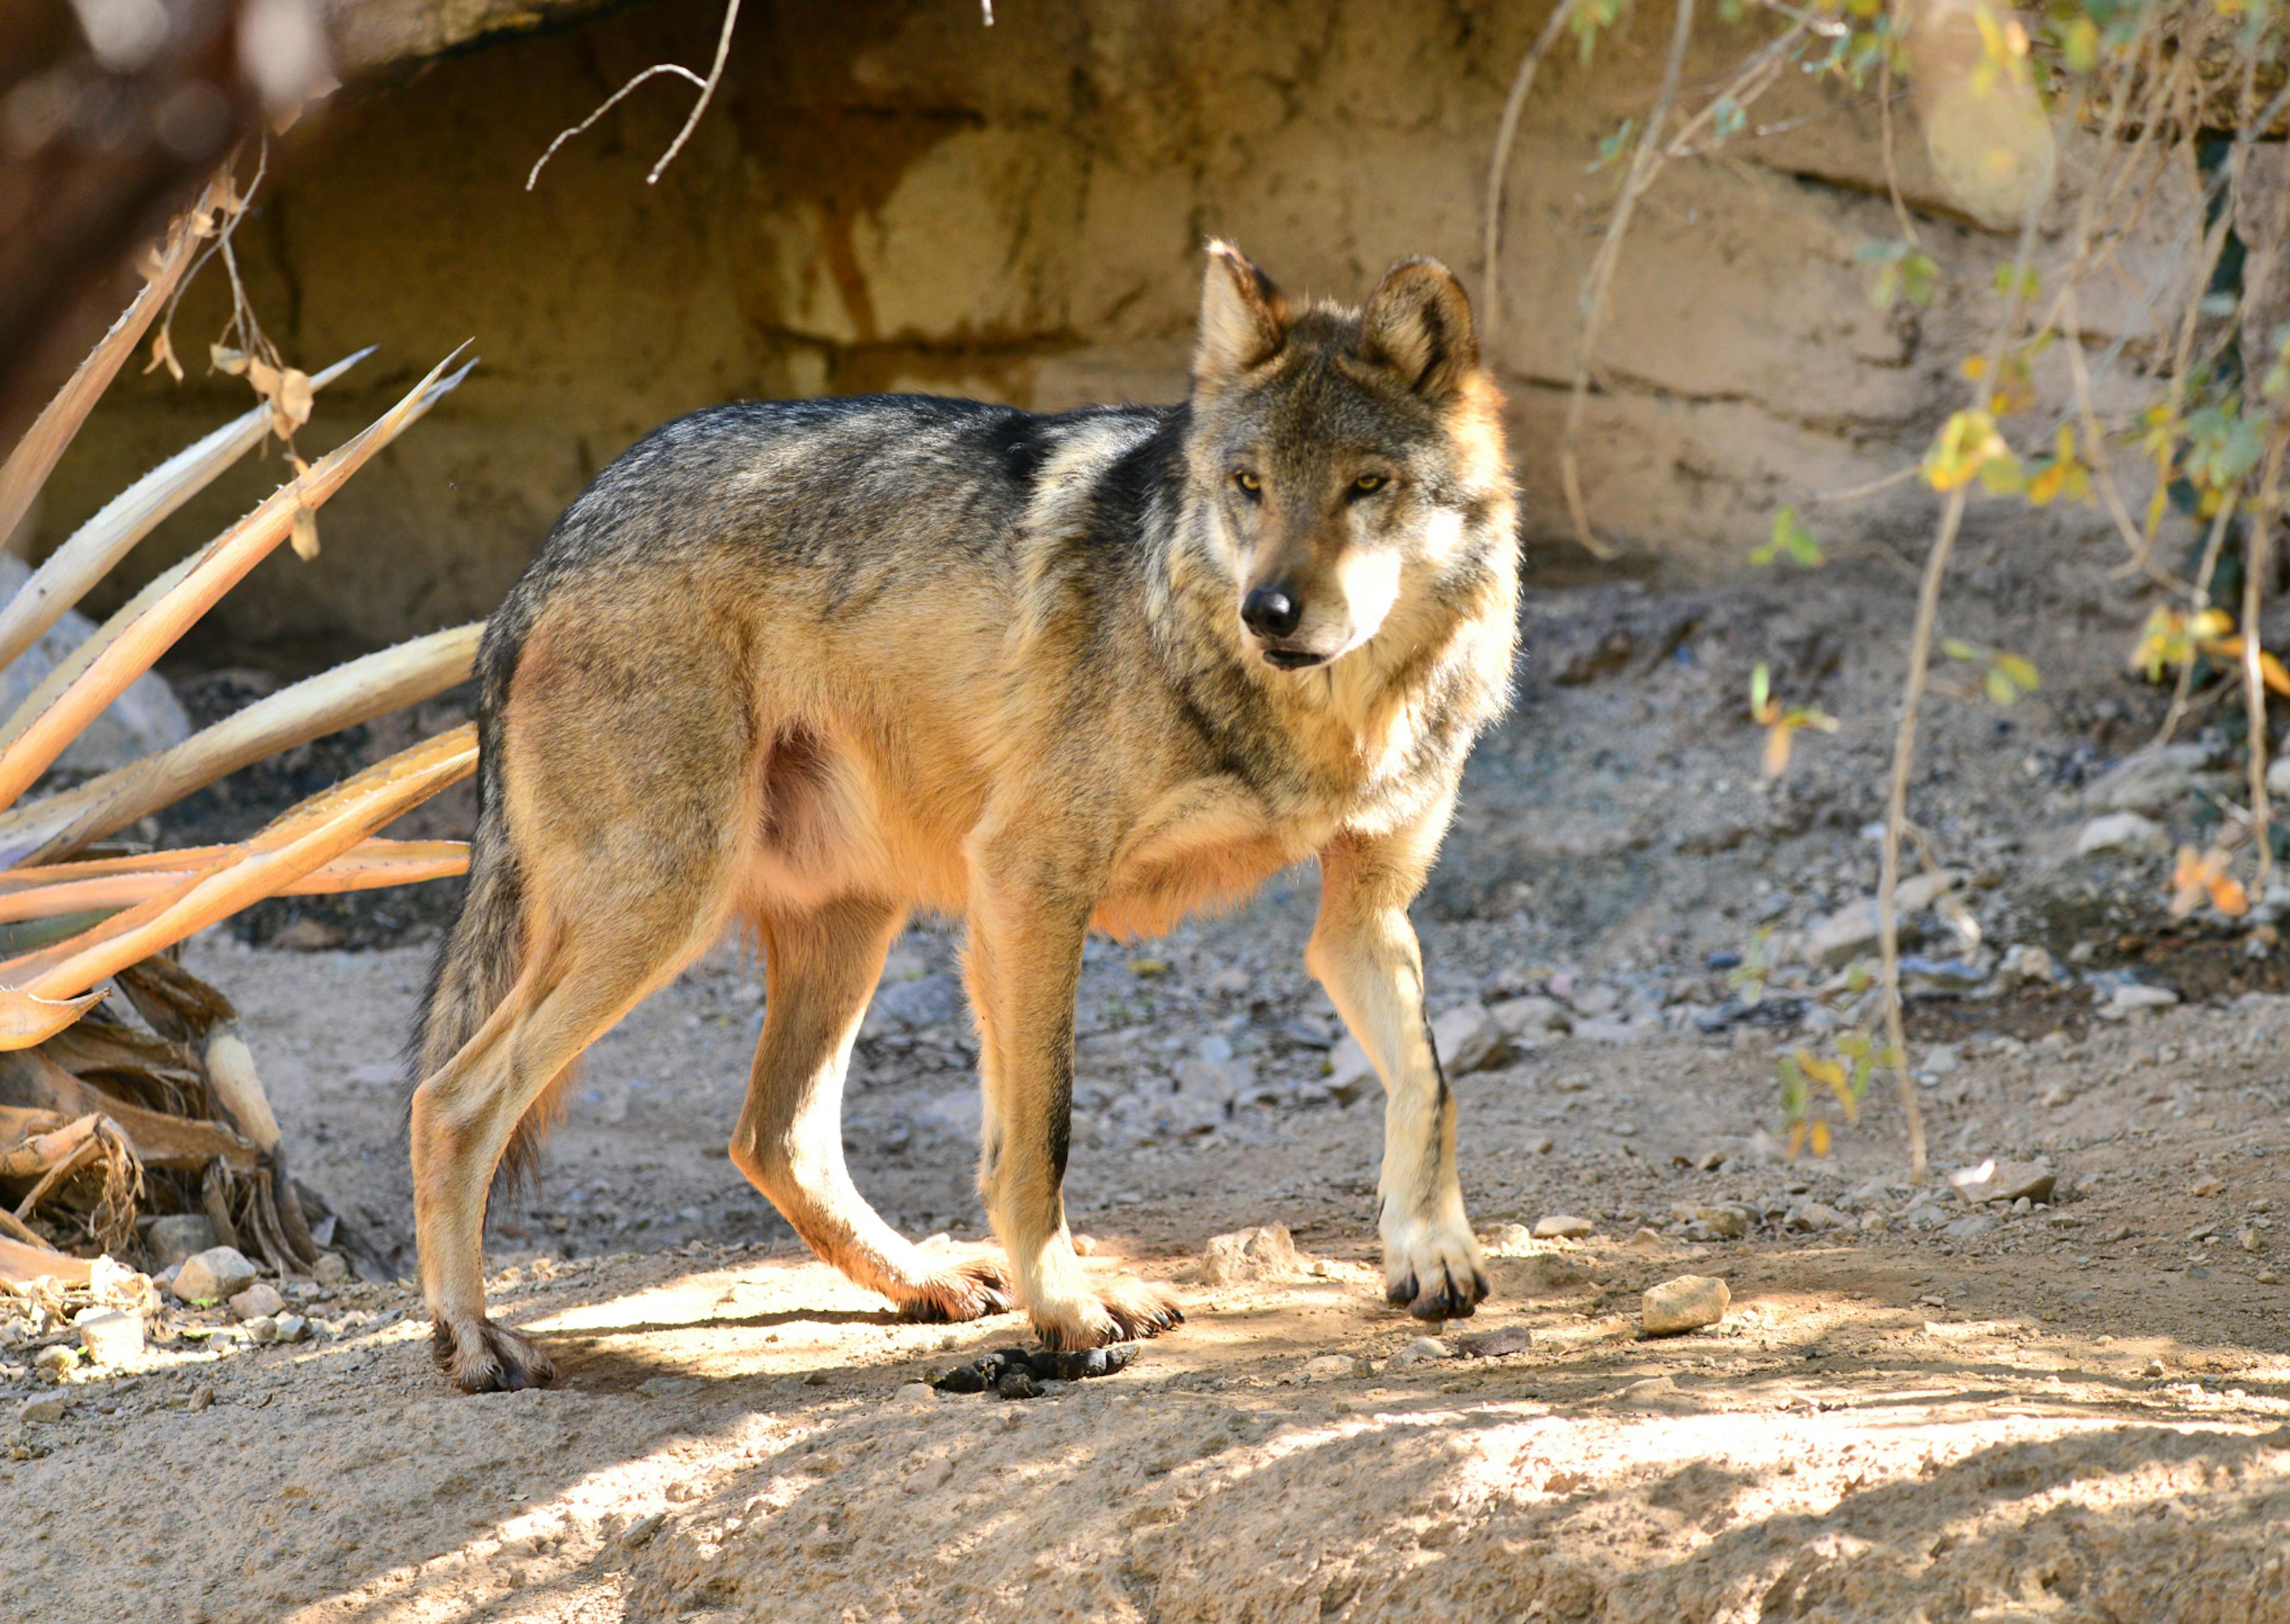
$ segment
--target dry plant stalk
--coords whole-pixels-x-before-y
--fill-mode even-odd
[[[242,1245],[280,1273],[313,1266],[323,1244],[359,1245],[315,1195],[288,1178],[280,1132],[229,1001],[168,956],[188,936],[268,896],[324,894],[453,876],[468,867],[463,843],[377,839],[380,828],[476,766],[476,729],[466,724],[403,752],[292,808],[249,840],[195,849],[59,860],[262,757],[433,696],[468,677],[481,627],[461,626],[355,660],[273,694],[172,748],[37,802],[18,804],[74,739],[260,560],[284,541],[308,557],[312,511],[468,374],[449,356],[376,421],[295,475],[245,517],[149,584],[51,673],[0,729],[0,926],[37,925],[50,939],[0,960],[0,1284],[52,1277],[84,1286],[90,1265],[53,1248],[59,1236],[115,1251],[132,1240],[136,1213],[156,1204],[206,1213],[225,1243]],[[0,615],[0,665],[31,645],[142,537],[268,434],[287,435],[308,420],[309,396],[367,351],[307,379],[278,360],[244,308],[228,236],[245,205],[225,172],[173,229],[144,292],[57,397],[0,474],[0,532],[20,518],[109,379],[198,260],[219,254],[234,273],[235,331],[254,353],[217,350],[220,370],[247,374],[265,400],[139,479],[60,548]],[[141,1019],[141,1027],[98,1007],[115,994]],[[162,327],[158,362],[172,356]]]

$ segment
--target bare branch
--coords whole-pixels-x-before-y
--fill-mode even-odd
[[[637,73],[580,123],[561,132],[549,144],[529,172],[525,190],[533,190],[540,171],[565,141],[588,130],[615,105],[652,77],[661,75],[681,76],[699,88],[700,93],[679,132],[647,175],[647,184],[654,184],[689,140],[720,84],[738,18],[741,0],[728,0],[713,61],[706,78],[679,64],[659,62]],[[990,2],[987,0],[986,26],[992,26]]]

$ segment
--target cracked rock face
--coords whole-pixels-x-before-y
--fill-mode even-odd
[[[313,365],[370,342],[406,365],[477,333],[486,364],[456,402],[452,433],[412,436],[328,507],[324,565],[261,572],[216,610],[217,634],[249,642],[342,629],[375,644],[490,612],[553,518],[604,463],[665,418],[722,399],[915,388],[1056,410],[1088,401],[1176,399],[1184,390],[1204,220],[1231,233],[1287,288],[1357,297],[1395,257],[1428,252],[1459,268],[1485,308],[1478,199],[1507,76],[1541,19],[1528,7],[1458,30],[1439,9],[1348,1],[1299,11],[1145,12],[1093,0],[986,29],[974,5],[883,4],[860,22],[817,0],[741,17],[721,94],[656,188],[644,181],[689,107],[682,97],[637,95],[556,153],[528,196],[524,172],[554,135],[593,109],[629,63],[707,61],[721,4],[677,0],[581,19],[585,0],[339,0],[336,44],[346,71],[484,41],[324,110],[264,185],[264,230],[238,244],[254,305]],[[1857,245],[1894,235],[1874,109],[1825,84],[1794,76],[1759,106],[1776,134],[1729,149],[1726,164],[1672,165],[1638,213],[1615,279],[1580,446],[1591,520],[1612,542],[1698,575],[1732,568],[1788,490],[1855,488],[1916,461],[1987,318],[1994,236],[1945,221],[1930,233],[1936,295],[1924,309],[1875,309]],[[1509,396],[1530,544],[1568,535],[1555,450],[1579,340],[1578,294],[1608,203],[1582,174],[1600,140],[1651,96],[1666,19],[1647,10],[1581,85],[1536,95],[1512,149],[1493,357]],[[129,479],[216,420],[213,393],[124,380],[134,412],[99,412],[51,490],[31,543],[37,557]],[[1830,511],[1823,540],[1842,544],[1923,522],[1918,490],[1902,484]],[[2081,312],[2092,344],[2176,312],[2098,289]],[[1900,180],[1910,205],[1958,219],[1918,140],[1903,140]],[[2142,212],[2126,258],[2173,243],[2189,209],[2168,183]],[[252,472],[196,500],[184,526],[212,534],[264,486]],[[2054,211],[2072,212],[2091,158],[2072,136],[2060,152]],[[202,285],[184,306],[179,340],[220,328],[219,294]],[[1714,28],[1687,73],[1720,78],[1734,46]],[[2061,508],[2015,524],[2104,523]],[[405,198],[378,228],[371,199]]]

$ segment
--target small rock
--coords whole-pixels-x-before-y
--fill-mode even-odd
[[[1351,1356],[1333,1353],[1317,1356],[1305,1362],[1298,1372],[1298,1380],[1308,1384],[1343,1380],[1351,1376],[1355,1362]]]
[[[1999,1227],[1998,1220],[1987,1213],[1980,1212],[1958,1219],[1946,1225],[1943,1232],[1950,1238],[1960,1241],[1975,1239],[1992,1232]]]
[[[266,1282],[258,1282],[228,1297],[228,1307],[234,1317],[243,1322],[260,1317],[274,1317],[285,1309],[285,1300],[276,1289]]]
[[[339,1253],[331,1252],[321,1252],[313,1268],[313,1277],[321,1284],[330,1285],[340,1284],[348,1277],[349,1270],[348,1261]]]
[[[1451,1350],[1445,1342],[1437,1338],[1426,1336],[1414,1339],[1389,1360],[1388,1368],[1398,1369],[1445,1360],[1451,1356]]]
[[[930,1407],[935,1401],[935,1391],[927,1382],[912,1381],[901,1384],[893,1395],[893,1402],[902,1408],[916,1409]]]
[[[2194,776],[2209,766],[2215,753],[2206,745],[2190,744],[2167,746],[2142,751],[2122,760],[2084,788],[2083,797],[2086,806],[2106,811],[2166,808],[2186,796]]]
[[[1533,1249],[1531,1230],[1524,1224],[1510,1222],[1501,1226],[1483,1240],[1485,1252],[1494,1256],[1530,1256]]]
[[[1530,1236],[1536,1240],[1586,1238],[1594,1232],[1595,1227],[1591,1220],[1579,1216],[1560,1213],[1547,1215],[1539,1219],[1533,1227]]]
[[[1445,1075],[1451,1077],[1466,1075],[1487,1066],[1500,1055],[1509,1036],[1508,1031],[1485,1006],[1474,1002],[1446,1012],[1429,1024],[1438,1059]]]
[[[2085,826],[2078,838],[2077,850],[2078,856],[2115,853],[2152,857],[2164,854],[2170,845],[2167,832],[2158,824],[2135,812],[2123,811],[2095,818]]]
[[[668,1515],[664,1510],[648,1515],[630,1525],[619,1535],[618,1542],[624,1549],[637,1549],[649,1543],[659,1532],[668,1521]]]
[[[1349,1106],[1380,1085],[1380,1076],[1357,1041],[1348,1035],[1331,1050],[1326,1061],[1327,1072],[1319,1084],[1323,1091],[1344,1106]]]
[[[1530,996],[1507,999],[1488,1006],[1488,1011],[1506,1035],[1515,1042],[1533,1046],[1550,1032],[1566,1030],[1568,1024],[1565,1009],[1554,999]]]
[[[1730,1304],[1730,1291],[1723,1278],[1686,1275],[1647,1289],[1642,1295],[1642,1324],[1649,1335],[1668,1335],[1696,1329],[1721,1322]]]
[[[637,1385],[637,1390],[646,1396],[657,1398],[676,1398],[687,1396],[700,1391],[704,1384],[697,1378],[668,1374],[661,1374],[648,1378]]]
[[[1791,1207],[1784,1219],[1785,1226],[1793,1230],[1820,1232],[1845,1227],[1850,1220],[1838,1209],[1820,1202],[1803,1202]]]
[[[61,1345],[52,1345],[42,1349],[33,1357],[34,1369],[59,1377],[76,1366],[79,1356],[70,1348]]]
[[[1806,931],[1801,952],[1807,962],[1824,968],[1837,968],[1876,946],[1878,932],[1877,899],[1871,897],[1854,903],[1814,923]],[[1927,910],[1964,879],[1961,870],[1926,872],[1901,881],[1894,889],[1895,921],[1903,924]]]
[[[1456,1353],[1466,1358],[1495,1358],[1528,1351],[1532,1345],[1531,1332],[1525,1325],[1511,1324],[1490,1331],[1468,1334],[1456,1339],[1454,1345]]]
[[[189,1302],[227,1300],[253,1285],[259,1275],[255,1266],[234,1247],[215,1246],[184,1260],[176,1274],[171,1288],[179,1299]]]
[[[2015,944],[2007,949],[2000,964],[1998,972],[2008,985],[2054,985],[2061,978],[2061,972],[2053,956],[2046,948],[2035,944]]]
[[[19,1420],[29,1423],[50,1424],[62,1420],[68,1412],[69,1403],[68,1397],[61,1392],[31,1397],[18,1407]]]
[[[296,1344],[307,1340],[310,1334],[310,1323],[306,1316],[294,1313],[285,1313],[276,1318],[276,1336],[278,1342],[285,1344]]]
[[[1747,1236],[1750,1221],[1747,1214],[1734,1207],[1695,1206],[1691,1209],[1691,1220],[1702,1226],[1714,1238],[1738,1239]]]
[[[2137,1010],[2167,1008],[2180,1003],[2180,995],[2171,988],[2133,982],[2123,982],[2115,987],[2102,1012],[2120,1016]]]
[[[2238,1237],[2238,1243],[2245,1252],[2254,1253],[2261,1252],[2263,1248],[2263,1241],[2257,1230],[2246,1226],[2240,1230]]]
[[[217,1246],[219,1238],[211,1221],[204,1214],[172,1214],[158,1218],[145,1234],[144,1248],[156,1269],[163,1269]]]
[[[80,1340],[91,1361],[99,1365],[116,1369],[133,1364],[144,1353],[146,1327],[140,1316],[108,1309],[91,1309],[76,1316],[75,1323]]]
[[[1301,1273],[1301,1264],[1286,1225],[1276,1222],[1213,1237],[1205,1245],[1201,1268],[1201,1280],[1209,1284],[1221,1284],[1258,1280],[1285,1280]]]
[[[278,1336],[278,1324],[276,1317],[267,1313],[245,1317],[242,1322],[242,1327],[249,1340],[258,1345],[268,1345],[276,1341]]]
[[[1973,1167],[1960,1169],[1949,1175],[1949,1182],[1962,1198],[1975,1206],[1992,1202],[2012,1203],[2024,1197],[2033,1203],[2049,1202],[2054,1190],[2056,1179],[2053,1170],[2034,1163],[2007,1162],[2000,1163],[1989,1159]]]

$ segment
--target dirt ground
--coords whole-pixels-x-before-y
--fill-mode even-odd
[[[1025,1332],[1014,1316],[953,1329],[905,1324],[803,1252],[723,1156],[762,1005],[754,966],[721,954],[654,998],[592,1053],[540,1189],[495,1215],[495,1311],[545,1340],[563,1374],[552,1390],[461,1399],[433,1372],[418,1299],[402,1284],[284,1283],[316,1332],[299,1346],[249,1346],[217,1314],[171,1308],[138,1369],[70,1375],[60,1419],[23,1415],[59,1391],[0,1345],[0,1478],[16,1535],[0,1548],[0,1614],[33,1620],[2290,1620],[2290,1229],[2289,986],[2271,937],[2280,894],[2242,920],[2165,918],[2166,855],[2075,853],[2116,762],[2151,733],[2162,700],[2119,674],[2142,601],[1983,588],[1990,556],[1973,548],[1951,632],[1984,644],[2042,611],[2044,689],[2010,710],[1938,699],[1914,806],[1982,939],[1922,919],[1910,1044],[1934,1175],[1910,1185],[1898,1105],[1878,1085],[1827,1157],[1786,1157],[1776,1057],[1829,1045],[1866,1012],[1849,974],[1790,961],[1871,886],[1902,593],[1881,570],[1798,591],[1574,591],[1535,602],[1519,712],[1479,754],[1444,868],[1420,911],[1436,1011],[1483,1001],[1520,1023],[1506,1047],[1458,1076],[1464,1188],[1490,1249],[1495,1298],[1439,1337],[1382,1304],[1373,1233],[1378,1102],[1344,1099],[1333,1019],[1300,967],[1314,883],[1287,876],[1246,909],[1155,944],[1093,944],[1083,981],[1070,1210],[1099,1266],[1172,1283],[1189,1319],[1120,1373],[1018,1403],[914,1385]],[[238,997],[301,1177],[385,1246],[404,1245],[409,1206],[396,1062],[429,949],[260,950],[218,931],[193,946],[193,966]],[[858,1181],[893,1221],[960,1254],[985,1244],[973,1171],[974,1065],[942,931],[918,928],[899,947],[853,1069],[845,1135]],[[1766,791],[1742,699],[1755,659],[1844,722]],[[2216,715],[2222,733],[2147,800],[2171,839],[2205,836],[2233,764]],[[1277,1279],[1203,1284],[1208,1237],[1276,1220],[1293,1229],[1302,1265]],[[1654,1340],[1639,1334],[1639,1292],[1685,1273],[1725,1278],[1732,1308],[1711,1329]],[[2048,1198],[1974,1207],[1945,1176],[1993,1159],[2049,1171]],[[1519,1228],[1558,1213],[1587,1220],[1587,1236],[1536,1242]],[[1734,958],[1776,961],[1752,1006]]]

